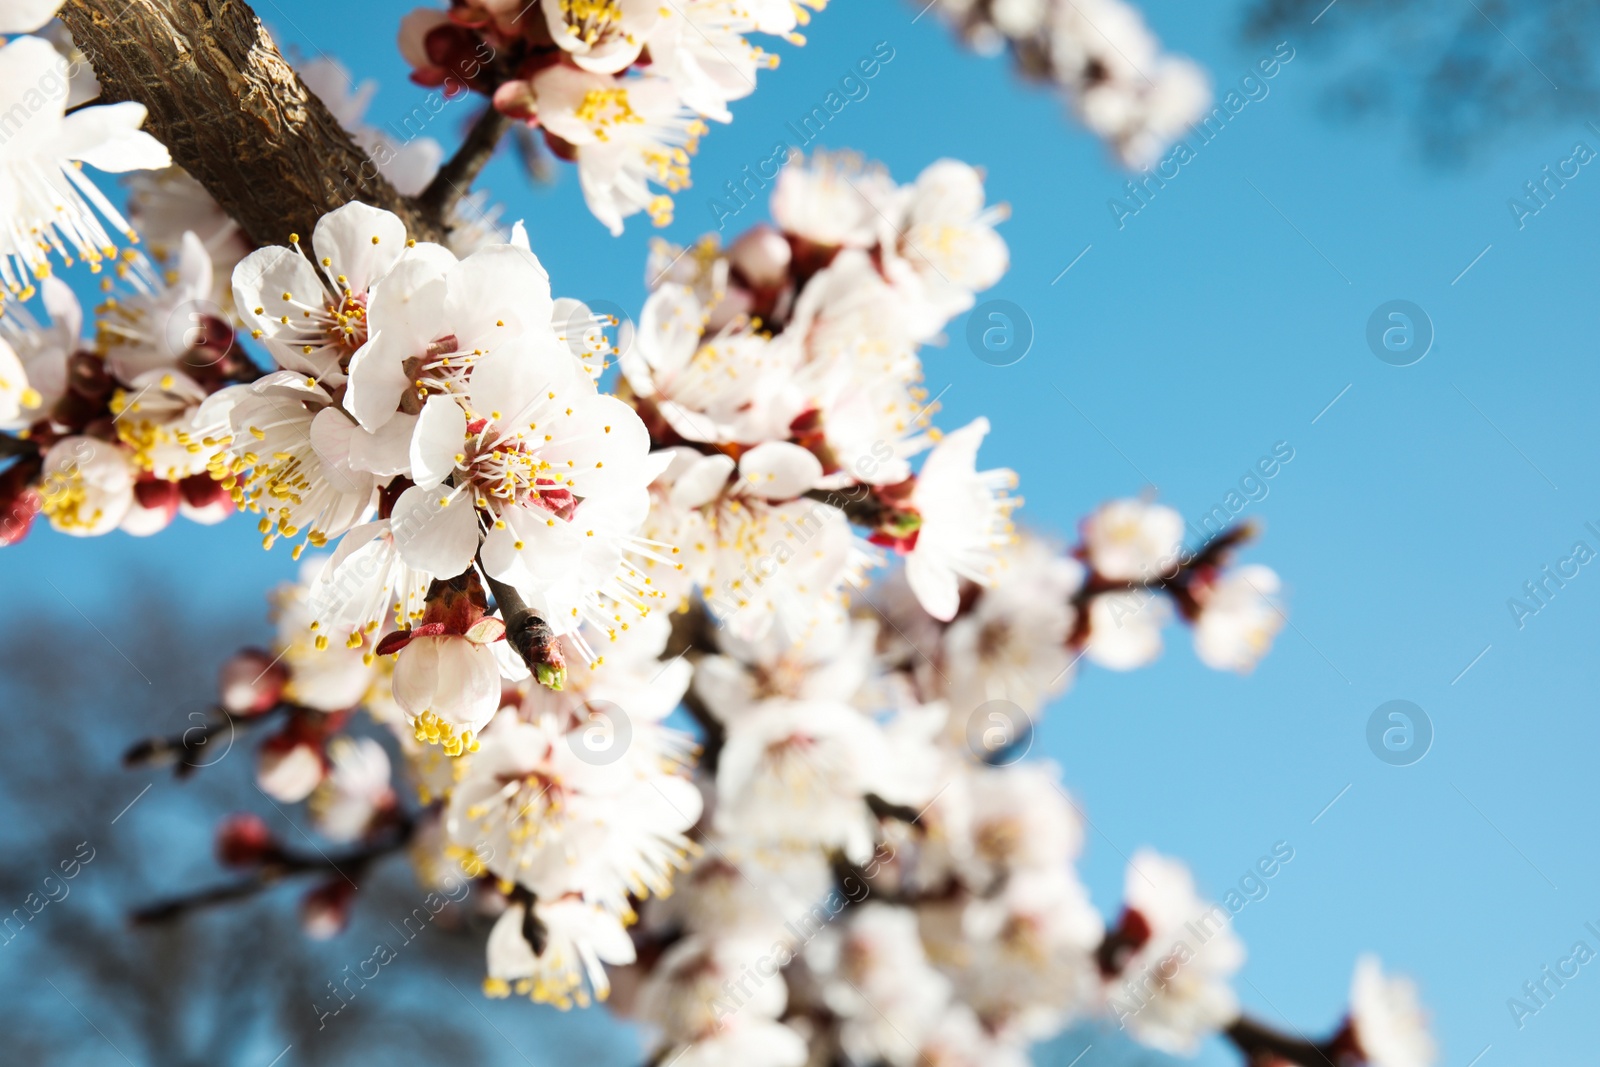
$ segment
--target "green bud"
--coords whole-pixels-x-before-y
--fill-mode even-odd
[[[564,666],[545,663],[538,663],[534,669],[535,677],[540,684],[554,691],[560,691],[564,689],[566,678],[566,671]]]

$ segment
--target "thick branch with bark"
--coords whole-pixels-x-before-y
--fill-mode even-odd
[[[291,233],[309,235],[320,216],[354,199],[394,212],[418,238],[437,240],[444,234],[436,220],[394,189],[323,104],[299,79],[247,4],[239,0],[68,0],[60,15],[93,66],[107,101],[135,100],[149,110],[146,128],[169,148],[175,162],[191,173],[257,244],[284,244]]]

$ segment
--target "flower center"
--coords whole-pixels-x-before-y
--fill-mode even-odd
[[[338,303],[328,300],[321,324],[327,335],[329,342],[342,350],[341,364],[347,363],[350,356],[368,341],[367,308],[367,294],[355,294],[346,289]]]
[[[621,87],[606,89],[593,89],[588,91],[575,110],[575,117],[588,125],[598,140],[609,141],[611,127],[625,123],[642,124],[645,120],[632,109],[626,89]]]
[[[51,473],[40,485],[42,504],[41,509],[55,525],[64,530],[94,528],[103,516],[103,509],[97,506],[87,515],[83,513],[88,501],[88,488],[81,471],[74,467]]]
[[[619,0],[561,0],[560,9],[567,24],[567,34],[572,37],[578,37],[587,45],[592,46],[621,22],[622,14]]]

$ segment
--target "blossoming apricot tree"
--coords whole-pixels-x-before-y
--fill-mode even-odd
[[[559,295],[520,223],[506,230],[469,187],[507,130],[538,131],[556,157],[576,164],[587,207],[613,233],[639,212],[664,223],[697,141],[776,59],[750,38],[799,40],[813,7],[778,0],[460,0],[401,19],[398,44],[419,83],[485,99],[473,128],[449,160],[431,141],[398,146],[361,122],[366,99],[329,60],[292,70],[245,4],[148,0],[6,0],[0,31],[23,34],[0,48],[0,432],[0,542],[13,543],[38,523],[72,536],[153,535],[175,520],[253,522],[265,547],[290,542],[300,579],[273,594],[276,641],[225,662],[211,722],[178,738],[140,741],[128,759],[194,769],[197,747],[221,728],[258,731],[257,785],[278,803],[300,803],[341,856],[300,854],[247,814],[222,822],[217,855],[241,880],[149,906],[139,918],[161,922],[294,876],[311,881],[301,912],[311,936],[336,935],[354,903],[342,871],[406,849],[424,886],[471,883],[488,930],[485,993],[571,1006],[602,999],[653,1026],[652,1063],[691,1064],[1021,1064],[1030,1045],[1080,1021],[1107,1019],[1148,1045],[1181,1054],[1222,1033],[1252,1064],[1424,1066],[1433,1054],[1411,984],[1362,959],[1345,1018],[1320,1042],[1244,1017],[1229,982],[1244,958],[1227,906],[1206,902],[1181,862],[1146,850],[1131,857],[1121,910],[1103,917],[1074,873],[1085,821],[1050,763],[1023,760],[1033,722],[1083,660],[1121,671],[1153,661],[1175,615],[1212,668],[1249,672],[1283,622],[1277,575],[1263,565],[1232,566],[1247,526],[1186,547],[1181,517],[1146,498],[1110,502],[1086,517],[1072,548],[1014,527],[1016,477],[978,462],[988,420],[940,431],[918,354],[1007,270],[1008,253],[976,168],[937,160],[908,184],[848,153],[792,161],[774,186],[771,217],[728,243],[655,244],[636,326]],[[1122,0],[944,4],[969,40],[1008,44],[1026,69],[1062,83],[1077,113],[1127,161],[1143,160],[1205,100],[1203,77],[1186,61],[1166,59]],[[108,282],[91,322],[55,270],[81,264]],[[80,168],[131,175],[125,215]],[[347,731],[360,709],[393,732],[392,746]]]

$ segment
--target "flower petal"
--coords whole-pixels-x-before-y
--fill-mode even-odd
[[[411,383],[404,366],[408,359],[425,354],[428,345],[445,331],[442,315],[446,286],[438,263],[422,257],[408,257],[397,265],[371,295],[368,312],[369,340],[352,357],[349,366],[349,385],[344,401],[345,406],[368,430],[375,430],[392,418]]]
[[[906,560],[906,574],[910,587],[924,610],[935,619],[948,622],[954,618],[959,608],[959,582],[955,572],[948,567],[939,565],[914,552]]]
[[[145,106],[131,101],[87,107],[65,116],[62,122],[63,153],[108,173],[163,169],[173,164],[166,147],[150,134],[139,129],[147,115]]]
[[[0,34],[19,34],[30,33],[41,28],[54,17],[56,12],[62,5],[62,0],[7,0],[5,10],[0,13]]]
[[[410,473],[410,453],[412,436],[418,421],[418,417],[401,413],[395,416],[376,432],[358,428],[351,438],[350,459],[352,467],[381,476]]]
[[[367,292],[393,268],[406,246],[406,229],[400,219],[390,212],[353,201],[325,215],[317,222],[313,236],[313,250],[318,261],[329,260],[324,266],[330,282],[357,293]],[[344,283],[337,281],[342,274]]]
[[[735,461],[726,455],[718,454],[697,459],[678,479],[671,490],[670,501],[675,508],[689,509],[699,507],[712,501],[722,492],[735,468]]]
[[[555,474],[578,495],[586,496],[648,484],[646,458],[649,452],[649,434],[642,421],[630,406],[613,396],[592,395],[573,400],[555,416],[552,440],[540,449],[540,459],[550,463]]]
[[[791,442],[771,441],[759,445],[744,454],[739,460],[740,488],[743,492],[773,500],[786,500],[799,497],[816,485],[823,473],[822,463],[808,450]]]
[[[391,514],[391,523],[395,544],[406,564],[442,580],[464,573],[471,564],[479,542],[479,531],[471,493],[461,490],[413,486],[400,495]]]
[[[466,436],[467,422],[466,414],[456,400],[449,396],[435,395],[429,398],[416,422],[416,428],[410,443],[410,460],[413,479],[419,487],[429,488],[441,484],[456,468],[456,457],[461,451]]]
[[[511,336],[539,328],[549,330],[553,309],[548,274],[531,251],[512,245],[490,245],[465,258],[450,274],[446,313],[452,332],[459,338],[462,348],[490,351]]]

